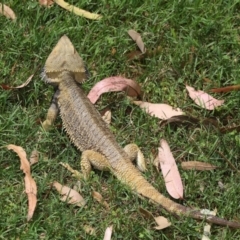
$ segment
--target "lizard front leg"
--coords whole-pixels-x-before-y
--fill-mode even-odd
[[[92,168],[92,166],[97,169],[103,171],[109,171],[110,167],[108,160],[107,161],[106,157],[99,153],[92,150],[86,150],[82,152],[81,161],[80,166],[81,164],[81,169],[84,177],[86,180],[89,176]]]
[[[139,148],[136,144],[129,144],[124,147],[124,151],[128,154],[128,156],[132,162],[133,161],[136,159],[136,163],[139,170],[143,172],[144,171],[146,171],[146,165],[145,160],[143,154]]]
[[[46,131],[50,129],[50,128],[54,122],[59,112],[59,108],[57,102],[57,98],[59,93],[59,89],[58,91],[57,89],[53,96],[50,107],[48,110],[47,116],[45,121],[42,124],[42,126]]]

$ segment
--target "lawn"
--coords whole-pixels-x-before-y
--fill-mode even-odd
[[[32,175],[38,186],[38,204],[32,220],[26,223],[27,207],[27,198],[24,192],[23,176],[17,155],[3,147],[0,152],[0,213],[0,239],[103,239],[106,227],[113,225],[112,239],[160,239],[169,240],[201,239],[205,223],[188,218],[173,216],[158,206],[137,196],[108,173],[94,171],[90,179],[81,183],[81,192],[87,203],[84,208],[75,207],[60,201],[58,193],[51,187],[51,182],[56,181],[71,187],[77,182],[66,169],[59,165],[60,161],[68,163],[74,168],[80,170],[79,160],[81,155],[71,143],[62,127],[60,116],[49,133],[43,130],[40,122],[44,121],[54,90],[41,80],[40,75],[46,59],[61,36],[65,34],[69,37],[86,64],[91,78],[82,86],[86,93],[100,80],[107,77],[120,75],[137,81],[141,86],[143,93],[142,100],[154,103],[165,103],[180,108],[188,115],[202,120],[213,119],[221,126],[233,127],[239,125],[240,113],[239,109],[240,99],[239,90],[226,93],[211,94],[216,98],[225,100],[224,105],[212,111],[206,110],[195,105],[189,97],[185,88],[186,84],[208,92],[212,88],[240,84],[240,32],[239,1],[173,1],[128,1],[124,0],[102,1],[87,0],[68,2],[88,11],[101,14],[103,18],[97,21],[80,17],[55,5],[50,8],[41,7],[37,1],[27,1],[12,0],[3,2],[11,7],[18,17],[15,22],[0,15],[0,85],[17,86],[24,82],[31,74],[35,73],[33,80],[25,89],[7,90],[0,87],[0,146],[14,144],[22,146],[29,155],[36,148],[40,154],[39,162],[32,167]],[[212,125],[160,125],[160,120],[150,116],[131,103],[123,92],[104,94],[96,104],[98,111],[110,107],[112,114],[111,129],[121,147],[133,141],[141,148],[146,159],[148,170],[143,176],[161,192],[169,197],[161,173],[157,172],[153,162],[157,154],[160,139],[166,138],[177,162],[184,186],[184,199],[175,201],[189,207],[200,209],[217,209],[217,215],[226,219],[240,221],[240,173],[230,167],[229,162],[236,168],[240,170],[240,136],[238,130],[222,132]],[[126,54],[138,48],[126,33],[131,28],[140,33],[147,49],[154,53],[140,59],[129,60]],[[211,239],[223,240],[240,239],[240,231],[214,225],[211,229]],[[141,216],[140,207],[148,210],[155,216],[166,216],[173,226],[160,231],[154,230],[155,222]],[[207,171],[183,170],[180,162],[193,160],[206,162],[218,166],[217,170]],[[93,199],[91,194],[92,190],[99,191],[110,206],[107,210]],[[86,232],[86,225],[95,229],[95,236]]]

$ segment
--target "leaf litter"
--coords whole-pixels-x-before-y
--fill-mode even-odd
[[[30,164],[28,160],[27,159],[26,153],[22,147],[11,144],[6,146],[9,150],[13,150],[19,156],[21,164],[20,168],[25,174],[24,180],[25,184],[25,191],[28,197],[28,208],[27,221],[29,221],[32,219],[37,203],[37,186],[35,180],[32,178],[31,173]]]

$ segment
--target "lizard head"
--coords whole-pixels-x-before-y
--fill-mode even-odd
[[[67,36],[63,35],[58,42],[48,57],[45,64],[44,68],[44,72],[41,77],[43,77],[45,82],[55,85],[58,85],[60,81],[61,83],[62,78],[60,78],[60,76],[64,70],[72,73],[73,74],[75,79],[78,83],[82,83],[86,80],[88,76],[84,63],[82,59]]]

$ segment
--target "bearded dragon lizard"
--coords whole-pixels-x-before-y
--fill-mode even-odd
[[[92,166],[100,170],[108,170],[114,175],[123,183],[130,187],[134,191],[158,204],[164,208],[169,212],[181,216],[185,216],[200,220],[206,220],[207,222],[234,228],[240,228],[240,223],[219,218],[215,216],[202,214],[200,211],[186,207],[171,200],[160,193],[144,178],[139,170],[132,164],[132,159],[138,156],[141,163],[142,156],[141,152],[136,145],[129,145],[124,150],[119,146],[109,128],[103,120],[98,112],[79,86],[87,77],[86,70],[82,59],[77,52],[68,37],[64,35],[59,41],[49,56],[45,64],[44,81],[56,87],[56,91],[54,95],[52,103],[48,111],[46,120],[43,123],[43,128],[48,129],[53,123],[59,111],[65,129],[73,144],[82,152],[81,161],[81,169],[86,179],[89,174]],[[140,164],[140,168],[145,169],[144,164]]]

